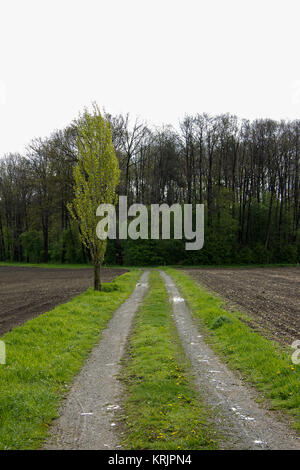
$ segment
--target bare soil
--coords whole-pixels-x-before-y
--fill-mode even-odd
[[[221,296],[227,301],[227,307],[247,312],[251,316],[250,327],[261,330],[267,336],[289,345],[296,339],[300,339],[300,267],[277,268],[229,268],[185,269],[184,271],[205,287]]]
[[[47,311],[81,293],[93,285],[93,269],[86,268],[78,269],[59,268],[55,269],[24,267],[0,266],[0,335]],[[126,269],[117,268],[113,269],[109,268],[102,268],[102,278],[103,282],[110,282],[116,277],[126,272]]]

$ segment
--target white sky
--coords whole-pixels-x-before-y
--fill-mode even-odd
[[[25,145],[34,137],[49,135],[53,130],[66,125],[94,100],[112,114],[129,112],[157,125],[164,123],[176,124],[185,113],[208,112],[213,114],[229,112],[251,119],[261,117],[300,119],[300,81],[299,38],[300,0],[68,0],[0,0],[0,157],[5,152],[23,151]]]

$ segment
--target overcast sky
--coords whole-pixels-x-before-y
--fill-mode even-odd
[[[0,0],[0,156],[7,152],[23,151],[26,144],[34,137],[49,135],[53,130],[66,125],[94,100],[112,114],[126,112],[137,115],[154,124],[170,123],[174,125],[185,113],[208,112],[213,114],[229,112],[244,118],[270,117],[276,119],[300,119],[300,62],[299,58],[300,30],[300,0],[69,0]]]

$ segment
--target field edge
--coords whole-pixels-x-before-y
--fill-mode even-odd
[[[300,365],[294,365],[291,358],[292,348],[282,346],[264,337],[247,325],[240,319],[246,315],[237,311],[228,311],[223,308],[224,302],[219,295],[214,295],[187,274],[172,268],[163,268],[173,279],[189,306],[192,315],[205,334],[206,340],[223,361],[232,369],[238,371],[244,380],[254,387],[259,393],[259,400],[271,409],[278,410],[284,413],[290,424],[300,434],[300,392],[299,388],[300,376]]]
[[[62,304],[3,335],[0,339],[5,342],[7,355],[6,365],[0,365],[0,413],[1,417],[0,432],[0,450],[16,450],[37,449],[47,437],[51,421],[58,416],[58,411],[61,401],[66,394],[73,379],[80,370],[89,354],[95,345],[100,340],[102,332],[115,311],[131,294],[141,274],[141,270],[133,270],[120,276],[110,283],[106,283],[104,292],[94,292],[91,288],[73,298],[69,302]]]

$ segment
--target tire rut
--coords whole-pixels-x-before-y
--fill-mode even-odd
[[[255,391],[246,385],[225,365],[205,342],[201,333],[192,318],[188,307],[171,278],[165,273],[160,271],[173,305],[173,318],[185,351],[191,362],[196,385],[201,395],[210,407],[212,411],[215,428],[224,438],[220,445],[224,449],[248,449],[252,450],[263,449],[282,450],[280,449],[300,450],[300,440],[296,435],[285,423],[278,420],[272,413],[260,407],[255,401],[257,395]]]
[[[103,331],[100,342],[94,349],[80,372],[73,383],[70,391],[60,411],[60,416],[53,424],[49,438],[43,448],[48,449],[71,450],[112,450],[120,448],[118,430],[118,426],[115,422],[114,415],[120,407],[122,392],[122,387],[120,382],[117,378],[121,368],[120,361],[123,355],[133,318],[141,303],[148,289],[148,280],[149,272],[144,272],[130,297],[118,308],[109,322],[107,328]]]

